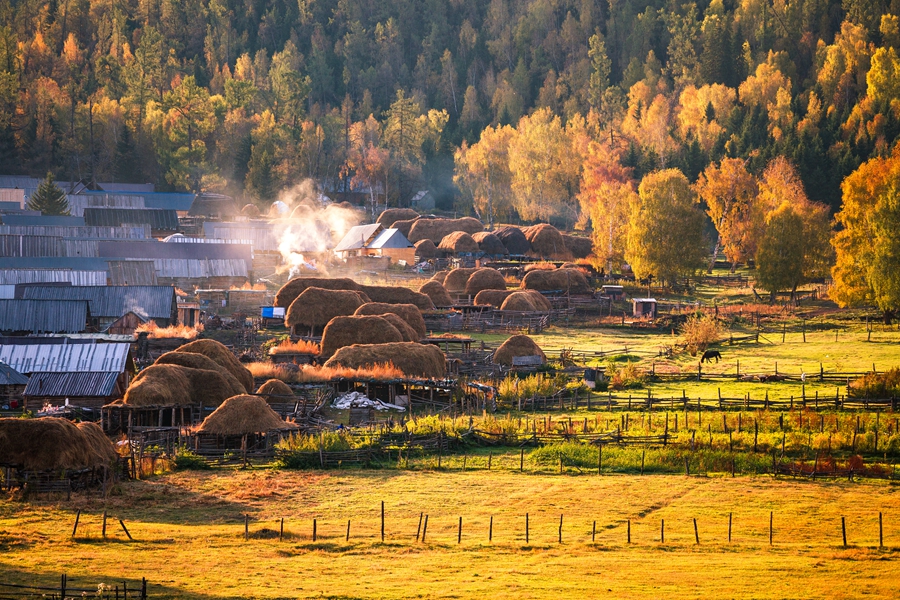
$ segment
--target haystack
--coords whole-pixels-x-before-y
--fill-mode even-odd
[[[234,375],[227,369],[207,356],[202,354],[191,352],[178,352],[172,351],[162,354],[153,364],[161,365],[166,364],[177,365],[193,369],[201,369],[219,372],[225,379],[229,380],[229,384],[235,389],[242,389],[243,383],[238,381]]]
[[[505,299],[500,307],[501,310],[506,311],[533,312],[537,310],[530,295],[523,292],[514,292]]]
[[[389,304],[376,302],[372,302],[361,305],[355,312],[354,315],[383,315],[387,313],[391,313],[400,316],[415,333],[418,337],[415,339],[420,339],[426,335],[426,326],[420,310],[415,305],[409,304]]]
[[[360,286],[352,279],[342,278],[304,277],[290,280],[277,292],[274,302],[274,306],[288,308],[290,305],[302,291],[309,287],[316,287],[324,289],[339,290],[359,290]]]
[[[415,255],[420,259],[428,259],[436,257],[438,253],[437,248],[434,243],[429,239],[424,239],[415,243]]]
[[[298,325],[309,327],[324,327],[333,317],[351,315],[361,306],[370,299],[360,292],[352,290],[334,290],[315,287],[309,287],[302,291],[291,304],[286,312],[285,319],[285,325],[292,327]]]
[[[29,471],[47,471],[72,470],[108,466],[116,459],[114,447],[94,423],[81,428],[67,419],[47,417],[32,419],[8,418],[0,419],[0,464],[7,465]]]
[[[405,237],[409,238],[410,231],[414,223],[420,219],[418,217],[411,219],[404,219],[395,221],[392,225],[392,228],[396,229],[402,233]]]
[[[410,304],[414,305],[421,310],[434,310],[434,305],[430,298],[426,295],[404,287],[380,286],[361,286],[361,290],[367,295],[371,302],[375,302],[391,304]]]
[[[92,464],[89,466],[111,466],[117,461],[118,457],[114,446],[110,439],[106,436],[99,424],[92,422],[82,422],[77,424],[77,427],[85,438],[85,442],[92,457]]]
[[[495,256],[509,254],[505,246],[502,242],[494,233],[482,231],[472,235],[473,238],[478,244],[480,251],[486,254]]]
[[[403,220],[412,220],[418,218],[419,214],[415,210],[408,208],[389,208],[381,212],[375,222],[380,224],[385,228],[391,228],[396,221]]]
[[[253,395],[238,395],[226,399],[222,404],[201,423],[195,432],[225,436],[234,435],[234,436],[292,429],[297,428],[295,424],[286,422],[260,397]]]
[[[279,379],[269,379],[260,386],[256,391],[256,395],[261,397],[270,403],[285,403],[289,401],[294,397],[293,392],[286,383]]]
[[[178,348],[175,352],[192,352],[206,355],[221,366],[228,370],[238,381],[245,388],[244,392],[252,392],[254,388],[253,376],[223,344],[214,340],[206,339],[191,342]]]
[[[177,365],[153,365],[143,370],[131,383],[125,393],[122,403],[132,407],[180,407],[192,404],[192,384],[190,376],[195,370]]]
[[[575,236],[566,234],[561,234],[566,248],[575,259],[583,259],[588,257],[591,253],[593,249],[592,241],[588,238]]]
[[[524,255],[531,252],[531,246],[521,228],[508,226],[495,230],[494,233],[503,244],[507,250],[509,254],[516,255]]]
[[[493,363],[508,366],[512,366],[513,358],[525,356],[540,356],[542,365],[546,363],[546,356],[537,344],[529,337],[525,335],[514,335],[504,342],[495,352],[493,356]]]
[[[422,338],[416,332],[400,315],[392,313],[385,313],[377,315],[386,320],[398,330],[404,342],[417,342]]]
[[[540,291],[554,291],[576,295],[592,294],[592,289],[583,273],[576,269],[559,269],[550,271],[544,270],[537,270],[527,273],[522,283],[522,288]]]
[[[330,359],[325,363],[326,367],[343,367],[355,369],[377,365],[391,363],[409,377],[444,378],[446,370],[445,356],[437,346],[406,342],[407,343],[388,343],[372,345],[355,345],[342,348]]]
[[[473,300],[474,305],[500,307],[508,296],[513,293],[513,290],[507,290],[488,289],[478,292]]]
[[[479,269],[473,268],[457,268],[449,272],[444,279],[443,284],[446,290],[451,294],[461,294],[465,293],[467,283],[471,275]]]
[[[431,280],[439,282],[443,285],[446,277],[449,272],[448,270],[440,270],[435,272],[431,279]]]
[[[504,277],[498,270],[490,268],[481,268],[474,272],[467,281],[465,289],[465,293],[469,295],[476,295],[483,290],[506,290],[506,283]]]
[[[525,293],[529,295],[532,303],[538,311],[549,311],[553,308],[550,302],[541,292],[534,290],[525,290],[519,293]]]
[[[437,247],[438,250],[455,254],[467,253],[476,254],[480,251],[478,244],[470,234],[462,231],[454,231],[443,237]]]
[[[525,228],[524,233],[531,246],[532,253],[545,258],[569,258],[570,255],[562,236],[558,229],[546,223],[536,225]]]
[[[470,217],[465,217],[458,219],[418,219],[411,226],[408,238],[413,243],[423,239],[431,239],[434,243],[439,244],[448,234],[459,231],[467,233],[471,235],[484,230],[484,226],[482,222],[477,219]]]
[[[362,316],[345,316],[335,317],[325,328],[322,339],[320,357],[331,357],[338,349],[355,344],[378,344],[396,342],[402,342],[403,338],[399,331],[384,318],[370,315]]]
[[[453,303],[452,299],[443,284],[435,280],[429,280],[419,288],[419,292],[428,295],[435,307],[447,307],[452,305]]]
[[[241,208],[241,215],[245,216],[249,218],[259,218],[261,214],[260,210],[256,205],[248,203]]]

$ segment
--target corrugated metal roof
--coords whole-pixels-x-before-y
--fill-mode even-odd
[[[151,183],[144,183],[140,184],[134,183],[108,182],[101,182],[96,184],[101,190],[109,192],[120,192],[143,193],[153,193],[155,190],[155,185]]]
[[[153,261],[126,261],[108,261],[109,269],[109,285],[158,285],[158,280],[155,266]]]
[[[280,237],[274,224],[264,221],[228,222],[220,222],[206,221],[203,225],[204,234],[207,239],[213,239],[243,241],[252,245],[253,249],[257,251],[278,251]]]
[[[252,263],[252,249],[248,244],[225,243],[171,243],[154,241],[120,240],[105,240],[99,242],[98,249],[99,255],[111,259],[117,258],[128,259],[238,259]]]
[[[15,299],[16,284],[0,284],[0,299]]]
[[[149,224],[152,229],[162,231],[176,231],[179,225],[176,210],[150,208],[138,209],[116,208],[85,208],[84,213],[85,224],[91,226],[118,226],[140,224]]]
[[[155,259],[154,264],[159,278],[197,278],[220,277],[249,277],[248,264],[242,259],[212,259],[208,260],[202,259],[197,260],[189,259]]]
[[[10,343],[7,337],[0,345],[0,360],[20,373],[27,374],[38,372],[96,372],[119,373],[124,372],[127,367],[131,343],[100,343],[79,341],[73,344],[64,338],[41,338],[41,343]]]
[[[386,229],[379,234],[367,247],[372,249],[411,248],[415,246],[405,237],[401,231],[392,228]]]
[[[24,391],[24,396],[73,397],[109,397],[115,393],[119,373],[103,372],[47,372],[32,375]]]
[[[107,285],[107,271],[96,270],[92,271],[84,271],[65,269],[0,269],[0,285],[12,285],[24,283],[43,283],[68,282],[74,285]]]
[[[334,248],[335,252],[345,251],[364,248],[366,245],[382,228],[382,224],[374,223],[376,224],[358,225],[351,228]]]
[[[67,196],[70,213],[74,216],[83,216],[85,209],[90,207],[109,208],[126,208],[141,209],[145,208],[144,200],[142,196],[126,194],[100,193],[92,193],[88,194],[83,193],[79,194],[72,194]]]
[[[102,258],[78,257],[12,257],[2,259],[2,267],[10,269],[42,270],[51,269],[67,269],[75,271],[106,271],[108,267],[106,260]]]
[[[24,293],[25,299],[46,300],[85,300],[89,302],[91,315],[96,318],[118,318],[129,312],[133,312],[143,319],[171,319],[175,297],[174,287],[168,286],[143,286],[139,285],[117,286],[41,286],[37,285],[26,288]]]
[[[73,257],[98,257],[98,246],[99,240],[94,239],[74,238],[62,238],[63,255]]]
[[[188,212],[191,208],[197,195],[190,193],[160,192],[133,190],[126,190],[115,190],[117,195],[128,195],[142,198],[146,208],[173,210],[180,212]],[[114,190],[103,189],[106,191],[88,191],[80,192],[86,195],[102,195]]]
[[[50,236],[22,235],[0,235],[0,257],[51,257],[66,256],[62,238]]]
[[[151,237],[151,230],[149,225],[142,225],[118,227],[58,226],[6,225],[0,225],[0,234],[43,235],[67,238],[123,239],[146,239]]]
[[[54,226],[74,227],[87,225],[83,217],[67,216],[33,216],[17,214],[7,214],[0,216],[4,225]]]
[[[66,301],[54,300],[43,300],[27,299],[17,300],[1,299],[0,304],[0,331],[9,332],[56,333],[76,333],[85,331],[89,315],[89,308],[87,301],[71,300]]]
[[[0,362],[0,385],[24,385],[28,383],[29,379],[12,368],[4,362]]]

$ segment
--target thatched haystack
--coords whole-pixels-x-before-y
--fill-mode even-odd
[[[334,290],[315,287],[309,287],[302,291],[291,304],[286,312],[285,319],[285,324],[290,327],[300,325],[308,327],[324,327],[333,317],[351,315],[361,306],[369,300],[368,296],[358,291],[350,290]]]
[[[478,244],[480,251],[486,254],[495,256],[509,254],[505,246],[502,242],[494,233],[483,231],[472,235],[473,238]]]
[[[546,364],[546,356],[539,346],[529,337],[525,335],[514,335],[504,342],[495,352],[493,358],[494,364],[498,364],[506,366],[512,366],[513,358],[524,356],[540,356],[542,360],[542,364]]]
[[[514,290],[485,289],[477,293],[473,301],[474,305],[500,307],[508,296],[514,292]]]
[[[133,379],[125,393],[122,403],[132,407],[177,407],[192,405],[192,384],[190,376],[196,370],[176,365],[152,365],[142,371]]]
[[[79,422],[77,427],[85,438],[85,442],[93,459],[91,466],[109,466],[115,463],[119,459],[113,444],[103,431],[99,424],[92,422]]]
[[[469,295],[476,295],[483,290],[506,290],[506,283],[504,277],[498,270],[490,268],[480,268],[471,275],[467,281],[465,288],[465,293]]]
[[[0,419],[0,463],[29,471],[54,471],[101,467],[109,467],[116,459],[115,449],[96,424],[86,424],[81,428],[67,419],[48,417],[32,419],[8,418]]]
[[[537,311],[548,311],[552,310],[552,306],[549,300],[541,293],[535,290],[525,290],[519,293],[525,293],[529,295],[532,303]]]
[[[385,228],[392,228],[395,222],[402,220],[413,220],[419,217],[419,215],[415,210],[408,208],[388,208],[381,212],[381,213],[375,221]]]
[[[438,244],[449,234],[454,232],[461,231],[469,234],[473,234],[484,230],[484,226],[482,222],[472,217],[465,217],[457,219],[419,219],[414,222],[407,237],[413,243],[423,239],[431,239],[434,243]]]
[[[414,244],[415,248],[415,255],[420,259],[428,259],[436,257],[438,253],[437,247],[435,245],[430,239],[423,239],[425,240],[420,240]]]
[[[176,352],[192,352],[206,355],[221,366],[228,370],[238,381],[243,386],[246,393],[252,392],[254,388],[253,376],[223,344],[214,340],[206,339],[194,341],[179,347]]]
[[[561,234],[566,248],[571,255],[576,259],[582,259],[586,258],[592,253],[593,249],[592,241],[588,238],[575,236],[566,234]]]
[[[288,402],[294,397],[293,392],[286,383],[279,379],[269,379],[260,386],[256,391],[256,395],[261,397],[269,403],[284,403]]]
[[[592,290],[585,276],[580,270],[572,269],[559,269],[557,270],[537,270],[527,273],[522,283],[522,288],[540,291],[557,291],[574,295],[592,294]]]
[[[443,280],[443,284],[446,290],[451,294],[461,294],[465,293],[467,284],[470,276],[478,270],[477,268],[458,268],[450,271]]]
[[[316,287],[324,289],[339,290],[359,290],[361,286],[351,279],[346,278],[303,277],[293,279],[289,281],[277,292],[274,302],[274,306],[288,308],[293,301],[308,287]]]
[[[410,231],[414,223],[421,219],[418,217],[411,219],[403,219],[395,221],[392,225],[392,228],[396,229],[402,233],[405,237],[409,238]]]
[[[426,295],[404,287],[380,286],[361,286],[362,290],[368,297],[371,302],[391,304],[411,304],[422,310],[434,310],[434,305],[430,298]]]
[[[229,381],[229,385],[235,389],[239,389],[243,388],[243,383],[238,381],[236,377],[227,369],[205,355],[193,352],[178,352],[173,351],[162,354],[153,364],[159,365],[168,364],[181,366],[193,369],[198,369],[214,371],[218,372]]]
[[[286,422],[260,397],[253,395],[238,395],[226,399],[222,404],[201,423],[195,432],[224,436],[234,436],[292,429],[297,428],[295,424]]]
[[[454,231],[443,237],[437,247],[438,250],[450,253],[457,254],[466,253],[475,254],[480,251],[478,244],[470,234],[462,231]]]
[[[533,312],[537,310],[530,295],[523,292],[514,292],[505,299],[500,307],[501,310],[506,311]]]
[[[437,346],[406,342],[407,343],[390,343],[371,345],[355,345],[342,348],[330,359],[325,363],[326,367],[343,367],[356,369],[391,363],[409,377],[423,377],[433,379],[445,377],[446,367],[445,356]]]
[[[429,280],[419,288],[419,292],[428,295],[435,307],[447,307],[452,305],[453,303],[452,299],[443,284],[435,280]]]
[[[392,313],[383,313],[385,314],[376,315],[386,320],[398,330],[404,342],[417,342],[422,338],[416,332],[400,315]]]
[[[448,270],[439,270],[434,273],[431,279],[433,281],[437,281],[443,285],[445,283],[445,279],[449,272]]]
[[[322,339],[320,357],[331,357],[338,349],[355,344],[378,344],[404,341],[402,335],[390,322],[380,316],[368,315],[361,316],[347,316],[335,317],[325,328]]]
[[[249,218],[259,218],[261,214],[260,210],[256,205],[248,203],[241,208],[241,215],[245,216]]]
[[[550,271],[555,270],[559,267],[554,263],[548,262],[533,262],[525,266],[524,271],[526,274],[534,270],[548,270]]]
[[[418,337],[415,339],[420,339],[426,335],[426,326],[420,310],[415,305],[409,304],[389,304],[376,302],[372,302],[361,305],[356,311],[354,315],[383,315],[389,313],[395,314],[402,318]]]
[[[551,225],[542,223],[524,229],[524,233],[531,246],[532,253],[545,258],[570,258],[570,253],[566,247],[562,236],[558,229]]]
[[[503,243],[509,254],[516,255],[524,255],[531,252],[531,246],[523,231],[517,227],[506,226],[495,230],[494,233],[499,240]]]

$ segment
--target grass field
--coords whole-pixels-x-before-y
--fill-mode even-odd
[[[93,495],[77,495],[68,503],[1,501],[0,506],[0,581],[52,585],[63,571],[78,584],[148,580],[151,598],[278,598],[311,597],[356,598],[436,597],[551,598],[585,596],[644,598],[786,598],[896,597],[900,588],[896,575],[900,549],[900,492],[887,483],[809,483],[760,477],[533,475],[508,472],[361,471],[332,473],[218,470],[172,474],[122,485],[106,502]],[[100,516],[105,508],[111,517],[124,519],[136,541],[128,542],[114,519],[105,542],[100,537]],[[415,542],[420,512],[429,515],[426,542]],[[878,512],[884,513],[884,549],[878,549]],[[76,509],[83,511],[77,539],[70,538]],[[380,542],[380,501],[385,503],[385,543]],[[849,548],[842,548],[840,517],[846,517]],[[251,515],[249,542],[244,540],[243,514]],[[769,512],[774,512],[773,545],[769,546]],[[733,513],[732,543],[727,542],[728,513]],[[285,540],[278,542],[279,519],[285,518]],[[462,542],[457,544],[459,516],[463,517]],[[317,519],[317,542],[311,542],[313,518]],[[525,513],[529,513],[529,542],[525,542]],[[697,519],[700,544],[695,544],[693,518]],[[665,520],[665,543],[660,543],[660,521]],[[493,517],[493,542],[488,541],[489,518]],[[345,541],[347,520],[351,522],[350,542]],[[632,542],[625,540],[630,519]],[[563,543],[558,541],[561,514]],[[596,520],[596,543],[590,540]]]

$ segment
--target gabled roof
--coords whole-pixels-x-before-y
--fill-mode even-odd
[[[413,248],[414,246],[403,234],[400,230],[392,228],[380,232],[376,237],[367,247],[372,249]]]
[[[98,243],[98,255],[110,259],[191,259],[195,260],[216,259],[238,259],[246,261],[248,265],[252,263],[252,248],[249,244],[231,243],[160,242],[153,240],[103,240]]]
[[[97,185],[102,191],[113,192],[153,193],[156,187],[151,183],[138,184],[134,183],[108,182],[98,182]]]
[[[115,394],[119,373],[111,372],[45,372],[32,375],[23,393],[26,396],[75,397],[109,397]]]
[[[85,226],[85,220],[83,217],[69,216],[50,216],[44,215],[38,216],[34,216],[19,214],[6,214],[0,217],[5,225],[55,226],[65,226],[70,227]]]
[[[20,373],[27,374],[39,372],[95,372],[122,373],[129,365],[131,343],[101,343],[80,341],[73,343],[65,338],[41,338],[38,344],[31,338],[28,343],[9,343],[11,338],[3,338],[0,348],[0,360]]]
[[[29,379],[12,368],[4,362],[0,362],[0,385],[24,385],[28,383]]]
[[[149,224],[153,230],[168,231],[176,231],[179,226],[177,212],[173,209],[167,209],[145,208],[141,209],[123,208],[106,208],[86,207],[84,211],[84,222],[90,226],[117,226],[141,224]]]
[[[88,303],[83,300],[71,300],[67,301],[23,299],[1,299],[0,304],[0,331],[9,332],[53,333],[77,333],[85,330],[90,313]]]
[[[24,292],[24,298],[38,300],[85,300],[89,302],[91,315],[96,318],[118,318],[129,312],[133,312],[143,319],[170,319],[172,314],[172,306],[175,301],[175,289],[170,286],[145,286],[139,285],[117,286],[44,286],[37,285],[27,287]]]
[[[382,230],[383,226],[378,223],[366,225],[358,225],[351,228],[334,248],[335,252],[346,251],[365,248],[370,241]]]
[[[124,190],[118,190],[114,192],[117,195],[130,195],[142,197],[146,208],[157,209],[165,209],[186,212],[190,210],[197,195],[190,193],[164,192],[152,192]],[[96,192],[86,191],[82,194],[106,194],[111,192],[109,191]]]

